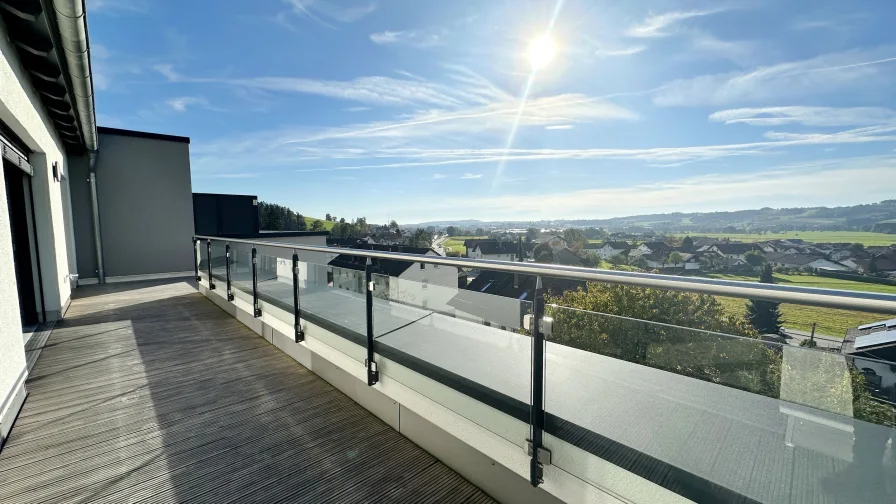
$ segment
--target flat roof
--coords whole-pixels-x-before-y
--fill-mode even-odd
[[[97,129],[98,134],[102,134],[124,136],[148,139],[160,140],[186,143],[188,144],[191,142],[189,137],[164,134],[123,129],[102,126],[98,126]]]

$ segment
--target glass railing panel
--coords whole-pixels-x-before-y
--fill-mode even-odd
[[[250,303],[253,292],[252,261],[251,246],[239,244],[232,244],[230,264],[231,272],[231,284],[235,294],[243,298],[247,295]]]
[[[894,420],[892,402],[896,363],[762,339],[744,320],[720,315],[706,296],[686,295],[657,296],[637,294],[621,297],[600,291],[578,300],[614,310],[614,314],[549,305],[545,314],[551,319],[546,361],[546,430],[550,440],[573,444],[579,451],[562,451],[553,460],[555,466],[636,503],[670,500],[671,492],[695,501],[792,502],[892,502],[896,469],[891,440]],[[650,313],[679,321],[687,314],[698,329],[622,316],[618,313]],[[609,477],[598,468],[607,461],[629,479]],[[624,299],[641,302],[628,307],[607,302]]]
[[[227,278],[226,279],[227,267],[226,248],[224,242],[212,241],[211,248],[211,267],[213,280],[215,283],[217,289],[225,290]]]
[[[263,303],[263,312],[275,316],[290,327],[294,325],[294,300],[292,266],[292,260],[265,254],[257,253],[257,284],[259,300]]]
[[[531,312],[532,304],[528,301],[470,291],[457,287],[457,268],[442,267],[443,271],[434,269],[418,280],[374,274],[374,330],[377,353],[439,383],[436,388],[412,375],[390,373],[388,366],[381,369],[384,374],[522,447],[527,434],[528,408],[531,374],[531,338],[522,328],[523,317]],[[457,401],[456,392],[464,394],[491,408],[470,407],[469,402]],[[413,264],[418,276],[419,264]]]

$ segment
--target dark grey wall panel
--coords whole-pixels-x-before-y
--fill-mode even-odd
[[[88,161],[86,156],[71,156],[67,162],[72,211],[72,217],[76,249],[77,272],[81,278],[97,278],[97,273],[96,257],[91,214],[90,192],[88,180]]]
[[[193,232],[193,214],[189,154],[189,144],[185,142],[99,132],[99,151],[96,170],[106,276],[125,276],[192,271],[191,240]],[[73,161],[71,168],[72,202],[80,279],[97,277],[86,158]]]

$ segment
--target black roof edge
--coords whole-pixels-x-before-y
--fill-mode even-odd
[[[149,139],[170,141],[190,144],[190,138],[188,137],[140,131],[130,130],[109,127],[99,126],[97,128],[97,134],[110,134],[115,135]]]
[[[326,236],[331,233],[328,231],[261,231],[258,233],[226,233],[217,235],[213,235],[218,238],[248,239],[281,238],[311,236]]]

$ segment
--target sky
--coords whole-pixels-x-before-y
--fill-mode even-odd
[[[885,0],[604,1],[442,0],[87,0],[98,124],[105,126],[189,136],[193,191],[257,195],[310,216],[366,217],[372,222],[414,223],[439,220],[525,220],[595,218],[678,211],[706,211],[870,203],[896,197],[896,32],[896,2]]]

